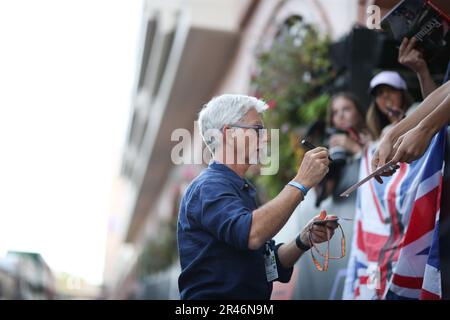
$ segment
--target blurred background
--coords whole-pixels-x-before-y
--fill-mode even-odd
[[[178,299],[179,262],[177,257],[176,224],[179,202],[185,188],[206,164],[173,165],[170,156],[174,144],[170,135],[176,128],[185,128],[192,132],[198,111],[212,96],[227,92],[253,95],[266,99],[271,107],[266,118],[270,127],[281,128],[279,176],[253,177],[259,188],[261,201],[270,200],[296,171],[303,154],[296,138],[305,134],[312,124],[324,118],[330,97],[335,91],[352,90],[366,109],[371,101],[367,91],[371,77],[381,69],[397,70],[404,77],[414,99],[420,100],[420,85],[414,73],[397,62],[395,42],[382,32],[366,29],[367,7],[375,3],[385,14],[400,1],[390,0],[68,0],[13,1],[1,0],[0,4],[0,137],[2,152],[0,173],[0,299]],[[315,271],[311,259],[303,259],[297,264],[291,283],[274,286],[273,299],[341,299],[347,259],[333,261],[327,274]],[[296,211],[277,239],[286,242],[297,234],[303,224],[319,211],[311,199]],[[353,215],[355,198],[338,204],[330,196],[321,207]],[[433,59],[429,68],[436,82],[442,82],[449,55]],[[352,225],[343,225],[347,238],[351,239]]]

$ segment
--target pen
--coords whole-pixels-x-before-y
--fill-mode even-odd
[[[301,144],[310,150],[314,149],[317,147],[315,146],[311,143],[304,139],[301,142]],[[328,158],[331,161],[333,161],[329,155]]]

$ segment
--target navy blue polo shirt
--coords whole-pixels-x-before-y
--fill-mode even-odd
[[[269,299],[272,291],[272,283],[267,281],[264,262],[264,246],[256,250],[249,250],[248,245],[248,240],[252,219],[252,211],[257,208],[255,200],[255,189],[251,184],[225,165],[217,162],[212,162],[188,187],[181,201],[179,213],[177,236],[180,261],[182,270],[178,280],[181,299]],[[278,273],[277,281],[289,282],[292,272],[292,268],[285,269],[278,260],[277,249],[281,244],[275,246],[272,240],[275,251]]]

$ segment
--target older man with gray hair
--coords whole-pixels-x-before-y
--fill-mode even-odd
[[[262,101],[250,96],[226,94],[213,99],[204,106],[199,115],[199,126],[203,139],[214,157],[209,165],[188,187],[181,201],[179,214],[177,235],[180,260],[182,270],[179,279],[179,287],[181,299],[270,299],[273,281],[289,282],[294,264],[310,246],[310,239],[317,244],[328,240],[333,234],[337,225],[334,221],[326,224],[313,224],[315,218],[308,223],[294,240],[287,244],[276,244],[272,239],[283,227],[295,209],[304,198],[309,189],[318,184],[328,172],[328,150],[320,147],[307,152],[296,175],[273,200],[257,208],[255,200],[255,189],[244,177],[246,172],[252,164],[251,159],[259,150],[264,138],[259,134],[264,127],[261,115],[268,106]],[[238,142],[246,137],[250,137],[248,144]]]

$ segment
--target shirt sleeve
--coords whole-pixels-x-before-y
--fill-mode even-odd
[[[252,211],[246,206],[244,202],[232,188],[222,183],[218,182],[213,184],[209,183],[204,184],[200,187],[199,194],[199,203],[201,207],[200,222],[203,227],[211,233],[219,240],[224,242],[240,250],[248,250],[248,242],[252,219]]]
[[[287,268],[284,267],[281,263],[278,256],[278,251],[279,247],[284,243],[280,243],[275,246],[275,253],[277,268],[278,273],[278,277],[277,281],[284,283],[288,283],[290,281],[293,271],[293,267]]]

